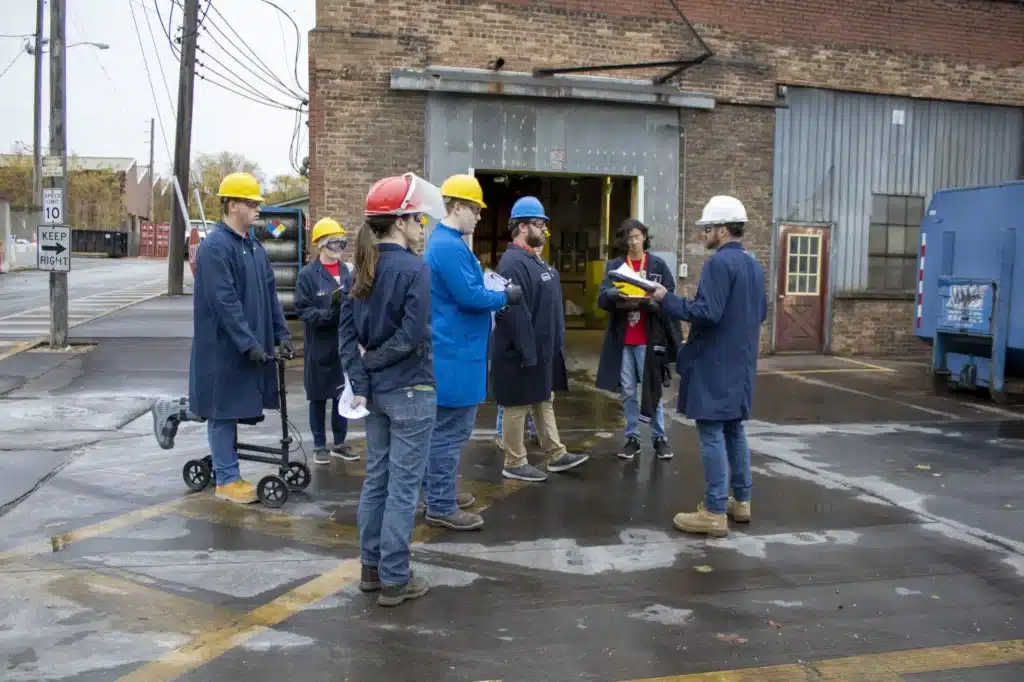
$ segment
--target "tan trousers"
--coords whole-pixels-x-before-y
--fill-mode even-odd
[[[512,468],[524,465],[528,463],[524,439],[527,413],[532,409],[534,422],[545,458],[549,461],[556,459],[566,453],[566,447],[560,442],[553,408],[554,392],[548,400],[534,405],[508,406],[503,407],[502,448],[505,454],[505,468]]]

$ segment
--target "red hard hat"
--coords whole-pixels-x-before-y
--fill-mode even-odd
[[[366,201],[365,216],[384,215],[400,215],[421,212],[412,200],[413,177],[410,173],[400,176],[388,177],[378,181],[370,188]]]

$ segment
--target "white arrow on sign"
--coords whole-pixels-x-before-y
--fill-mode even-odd
[[[71,272],[71,228],[66,226],[40,225],[37,228],[37,266],[39,270],[54,272]]]

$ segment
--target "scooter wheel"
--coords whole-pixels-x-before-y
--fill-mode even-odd
[[[205,489],[210,483],[212,479],[212,473],[211,468],[205,460],[189,460],[184,466],[182,472],[183,479],[187,487],[194,492],[199,492]]]
[[[291,491],[296,492],[304,490],[311,482],[311,471],[305,463],[301,462],[290,462],[288,471],[284,477]]]
[[[257,494],[260,501],[264,506],[272,508],[278,508],[285,504],[288,498],[288,486],[283,478],[276,475],[268,475],[261,479],[257,487]]]

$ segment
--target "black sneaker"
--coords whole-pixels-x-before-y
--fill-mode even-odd
[[[663,460],[668,460],[673,458],[673,453],[666,439],[662,438],[653,439],[653,448],[657,458]]]
[[[383,586],[377,601],[379,606],[390,607],[399,605],[408,600],[416,599],[426,594],[429,589],[429,585],[425,578],[420,577],[410,573],[410,577],[409,582],[404,585],[391,585]]]
[[[626,441],[623,447],[618,453],[618,457],[627,460],[633,460],[641,451],[641,447],[639,439],[634,436],[630,436]]]
[[[378,569],[376,566],[371,566],[363,564],[361,567],[361,577],[359,586],[360,592],[369,593],[382,590]]]

